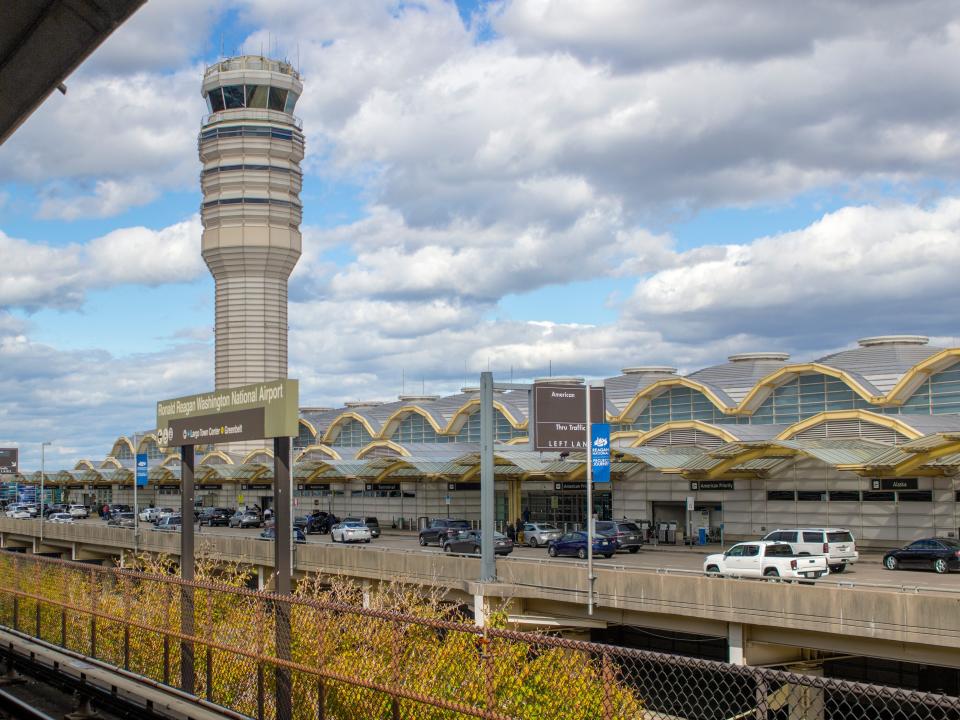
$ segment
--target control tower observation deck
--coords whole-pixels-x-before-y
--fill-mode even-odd
[[[287,377],[288,349],[288,278],[301,254],[301,205],[298,197],[303,183],[300,162],[304,156],[304,139],[300,122],[292,113],[303,88],[299,75],[290,64],[257,56],[242,56],[224,60],[207,68],[201,89],[210,113],[202,124],[198,145],[202,168],[202,255],[216,283],[215,340],[215,384],[218,389]]]

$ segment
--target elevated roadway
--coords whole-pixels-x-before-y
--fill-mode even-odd
[[[476,605],[489,600],[503,601],[513,621],[526,626],[563,627],[573,634],[608,625],[638,626],[728,639],[731,661],[757,665],[789,663],[803,659],[810,650],[845,655],[860,655],[960,668],[960,577],[917,573],[885,573],[875,558],[852,571],[807,586],[757,581],[706,578],[700,573],[701,553],[643,551],[635,556],[624,554],[596,563],[596,608],[593,616],[586,615],[587,581],[584,562],[548,559],[543,551],[518,550],[515,557],[498,561],[498,583],[478,583],[479,560],[415,548],[413,539],[387,536],[370,545],[344,546],[311,536],[311,542],[294,546],[296,571],[335,574],[366,582],[405,582],[445,588],[452,600]],[[93,521],[61,525],[45,524],[43,542],[39,541],[37,521],[0,518],[0,542],[5,549],[58,555],[73,560],[115,559],[133,548],[132,532]],[[228,561],[246,562],[258,568],[262,578],[268,577],[273,561],[273,543],[258,539],[254,531],[204,532],[197,536],[197,549]],[[139,551],[178,555],[180,534],[144,531],[139,538]]]

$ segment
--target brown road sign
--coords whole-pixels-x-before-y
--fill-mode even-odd
[[[586,427],[586,411],[584,399],[584,385],[553,385],[546,383],[537,383],[534,387],[534,449],[540,451],[572,451],[585,449],[587,444]],[[591,388],[591,423],[606,422],[605,407],[605,392],[603,387]]]

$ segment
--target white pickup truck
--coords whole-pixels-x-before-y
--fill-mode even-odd
[[[802,556],[794,554],[789,544],[769,541],[755,541],[736,544],[725,553],[709,555],[704,562],[704,571],[706,575],[737,577],[800,580],[817,579],[830,573],[825,556]]]

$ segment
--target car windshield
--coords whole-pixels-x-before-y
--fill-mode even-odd
[[[449,522],[449,527],[456,528],[462,528],[469,529],[470,525],[467,521],[463,520],[455,520]]]
[[[371,524],[378,525],[378,519],[375,517],[366,517],[365,520],[367,524]]]
[[[827,532],[827,540],[829,543],[848,542],[853,542],[852,534],[848,531],[840,531],[836,532]]]
[[[625,532],[631,532],[636,533],[640,532],[639,527],[634,523],[621,523],[617,526],[619,530]]]
[[[952,549],[960,549],[960,541],[950,538],[938,538],[939,542],[945,546]]]
[[[556,531],[559,529],[553,525],[547,524],[542,524],[535,526],[541,531]]]
[[[362,522],[354,520],[349,521],[343,521],[343,526],[351,528],[363,528],[366,526]]]

